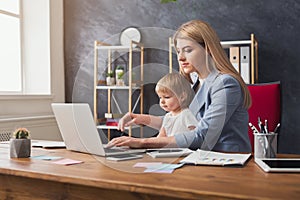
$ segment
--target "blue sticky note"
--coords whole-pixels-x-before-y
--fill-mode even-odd
[[[52,160],[55,160],[60,159],[63,157],[56,156],[52,156],[42,155],[38,155],[40,156],[35,156],[31,157],[32,159],[43,160],[50,160],[48,161]]]
[[[184,163],[178,164],[168,164],[164,163],[166,164],[161,164],[153,165],[146,167],[149,169],[164,170],[173,170],[178,168],[184,165],[182,164]]]

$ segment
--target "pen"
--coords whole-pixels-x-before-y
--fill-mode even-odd
[[[259,133],[255,126],[251,123],[249,121],[249,125],[253,132],[253,134],[258,134]]]
[[[268,123],[266,118],[264,128],[266,133],[268,133]]]
[[[260,133],[265,133],[265,129],[264,126],[261,121],[259,121]]]
[[[278,131],[279,126],[280,128],[280,123],[278,123],[274,130],[274,132],[275,134],[277,130]]]
[[[260,130],[259,132],[262,132],[261,123],[260,117],[258,117],[258,126]]]

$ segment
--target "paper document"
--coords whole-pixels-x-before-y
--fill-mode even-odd
[[[181,159],[180,163],[190,164],[201,165],[217,165],[221,166],[232,165],[244,165],[251,155],[250,153],[246,154],[228,153],[222,153],[210,151],[207,151],[198,149],[182,160]]]

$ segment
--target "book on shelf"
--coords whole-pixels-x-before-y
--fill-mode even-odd
[[[118,126],[119,119],[114,119],[108,118],[106,121],[106,126]]]
[[[105,118],[108,119],[112,119],[121,118],[125,115],[124,114],[120,113],[105,113]]]
[[[217,166],[238,165],[244,165],[251,155],[251,153],[244,154],[238,153],[224,153],[211,151],[207,151],[198,149],[180,161],[180,163],[188,164],[201,165],[213,165]]]

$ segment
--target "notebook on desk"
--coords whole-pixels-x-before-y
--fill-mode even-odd
[[[88,153],[101,156],[107,156],[127,154],[137,153],[141,153],[147,151],[144,149],[116,148],[105,148],[102,142],[93,118],[89,105],[85,103],[52,103],[51,105],[60,131],[63,139],[68,150],[76,151],[81,152]]]

